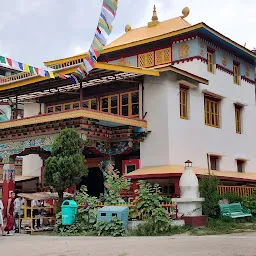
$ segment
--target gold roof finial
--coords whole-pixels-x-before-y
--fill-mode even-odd
[[[190,9],[188,7],[184,7],[186,8],[183,8],[182,12],[183,16],[180,17],[183,18],[184,18],[188,16],[190,12]]]
[[[152,21],[148,23],[148,27],[150,27],[155,26],[159,23],[156,9],[156,7],[154,4],[153,12]]]

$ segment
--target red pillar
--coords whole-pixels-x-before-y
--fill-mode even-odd
[[[135,191],[139,189],[139,187],[138,180],[136,179],[134,180],[132,180],[132,185],[133,195],[133,199],[134,201],[137,196],[139,194]]]
[[[5,210],[6,208],[7,210],[7,204],[10,192],[15,190],[15,163],[14,165],[15,159],[7,158],[9,159],[4,160],[3,173],[3,182],[2,197]]]
[[[180,197],[179,180],[180,178],[179,177],[175,177],[174,180],[174,194],[178,197]]]

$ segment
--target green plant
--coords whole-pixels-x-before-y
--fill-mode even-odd
[[[219,191],[218,193],[217,187],[219,184],[219,179],[215,176],[210,174],[206,176],[202,176],[199,182],[199,186],[200,194],[205,200],[202,205],[203,213],[208,216],[211,217],[215,218],[219,216],[219,209],[218,202],[220,198]]]
[[[109,188],[106,190],[104,195],[102,199],[106,204],[112,204],[114,205],[119,203],[122,202],[122,199],[120,195],[123,190],[127,190],[130,189],[130,182],[125,180],[123,177],[118,175],[118,173],[114,174],[116,175],[111,175],[106,172],[104,173],[105,183],[105,187]]]
[[[222,196],[220,196],[224,199],[228,200],[229,203],[239,203],[240,201],[240,204],[243,200],[243,198],[237,194],[229,192],[226,193]]]
[[[124,236],[126,231],[124,227],[123,226],[122,221],[116,217],[112,217],[110,222],[102,221],[101,221],[96,224],[98,236],[113,236],[115,237],[120,236]]]
[[[139,181],[139,189],[136,191],[138,195],[135,200],[135,207],[131,211],[130,215],[134,218],[141,218],[149,222],[149,226],[153,225],[152,230],[153,233],[157,233],[165,231],[169,227],[170,221],[169,214],[166,209],[163,208],[162,205],[163,202],[170,202],[169,199],[160,195],[160,188],[158,184],[152,185],[143,181]]]
[[[244,207],[248,209],[254,214],[256,214],[256,190],[255,189],[252,195],[250,196],[252,197],[246,198],[245,197],[242,203]]]
[[[65,129],[60,132],[60,134],[54,139],[52,151],[52,156],[47,159],[45,166],[44,175],[45,183],[53,187],[58,192],[59,198],[59,204],[61,205],[63,198],[63,193],[67,188],[79,183],[81,177],[87,175],[88,173],[87,167],[84,164],[84,158],[82,152],[82,141],[79,136],[78,132],[72,129]]]

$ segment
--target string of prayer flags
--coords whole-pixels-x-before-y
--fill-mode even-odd
[[[95,63],[102,52],[107,43],[107,36],[111,34],[112,28],[112,23],[115,18],[118,4],[118,0],[103,0],[102,8],[95,34],[91,45],[88,52],[83,59],[83,62],[72,75],[59,75],[59,77],[65,79],[70,78],[73,83],[77,84],[78,82],[77,78],[84,79],[95,66]]]
[[[5,64],[18,70],[22,71],[26,73],[29,73],[33,75],[37,75],[45,77],[55,78],[54,72],[43,69],[40,69],[36,67],[28,65],[29,64],[22,63],[3,56],[0,56],[0,62],[1,64]]]

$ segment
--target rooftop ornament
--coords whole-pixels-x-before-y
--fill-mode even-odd
[[[191,10],[187,7],[186,7],[184,8],[183,8],[182,12],[183,16],[181,16],[181,18],[185,18],[189,15],[190,11]]]
[[[153,11],[152,21],[148,23],[148,27],[152,27],[157,25],[158,24],[159,24],[157,13],[155,4],[154,6]]]

